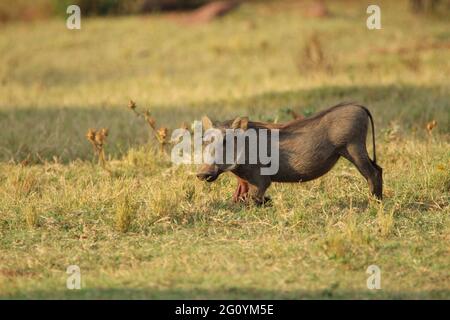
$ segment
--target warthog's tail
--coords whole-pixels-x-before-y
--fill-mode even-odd
[[[373,119],[371,114],[369,110],[365,107],[361,105],[358,105],[363,109],[364,109],[368,116],[370,120],[372,129],[372,133],[373,149],[373,158],[372,163],[375,165],[377,165],[376,156],[375,135],[375,129]]]

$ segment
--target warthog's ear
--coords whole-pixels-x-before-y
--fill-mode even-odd
[[[203,131],[204,129],[205,131],[209,129],[213,128],[213,124],[211,120],[206,116],[203,116],[201,120],[202,120]]]
[[[240,129],[244,130],[244,131],[248,129],[248,117],[237,117],[233,122],[231,126],[232,129]]]

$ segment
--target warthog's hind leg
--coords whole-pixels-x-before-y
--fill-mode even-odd
[[[382,198],[382,190],[383,186],[382,175],[382,168],[375,164],[369,157],[365,145],[361,144],[351,144],[346,146],[346,147],[341,153],[342,156],[347,159],[355,165],[361,174],[365,177],[368,182],[370,191],[375,197],[381,200]]]
[[[373,184],[375,185],[374,189],[374,193],[377,198],[381,200],[382,199],[383,181],[382,175],[383,173],[383,169],[378,164],[374,163],[371,160],[371,162],[373,166],[376,170],[375,175],[375,179],[377,181]]]

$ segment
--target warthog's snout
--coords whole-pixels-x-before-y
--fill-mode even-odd
[[[203,181],[211,182],[215,181],[218,177],[220,173],[220,171],[216,166],[212,165],[203,165],[199,170],[196,175],[197,177],[198,178]]]
[[[218,176],[218,174],[217,173],[209,172],[207,173],[199,173],[195,176],[201,180],[207,181],[208,182],[212,182],[216,180]]]

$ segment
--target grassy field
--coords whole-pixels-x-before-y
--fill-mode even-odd
[[[408,14],[406,2],[380,1],[383,29],[370,31],[365,27],[367,3],[357,1],[329,2],[332,17],[321,19],[304,17],[304,4],[286,3],[245,4],[225,18],[204,25],[184,25],[164,15],[83,19],[81,31],[66,30],[64,20],[57,19],[32,23],[12,23],[0,26],[0,262],[0,298],[293,298],[450,298],[450,25],[448,17]],[[173,129],[206,115],[221,120],[247,114],[252,119],[284,121],[290,119],[285,110],[290,109],[309,114],[342,101],[356,101],[369,107],[375,119],[378,159],[385,172],[385,199],[381,204],[369,198],[367,184],[352,165],[343,159],[326,177],[302,185],[275,184],[267,191],[273,200],[272,206],[260,208],[232,204],[230,200],[236,181],[227,174],[211,185],[196,180],[194,166],[172,166],[169,157],[159,154],[146,124],[127,108],[128,99],[134,99],[142,110],[148,108],[159,124]],[[90,128],[108,127],[110,132],[105,149],[110,173],[98,166],[85,133]],[[66,267],[77,264],[81,270],[82,290],[66,289]],[[366,289],[367,267],[374,264],[381,268],[381,290]],[[430,137],[426,124],[435,118],[438,124]],[[320,60],[307,54],[312,50],[323,54]]]

